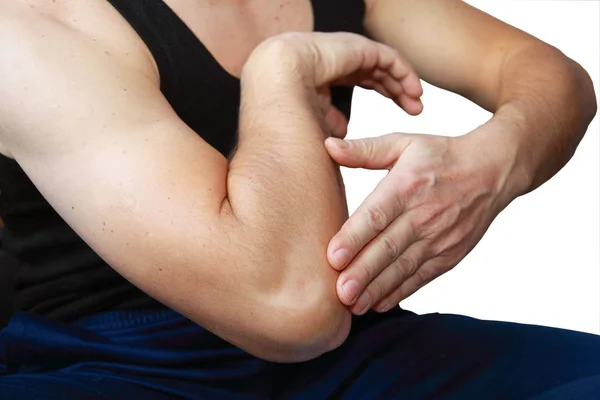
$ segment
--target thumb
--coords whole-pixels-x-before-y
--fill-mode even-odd
[[[334,137],[342,139],[346,136],[347,132],[348,121],[344,114],[335,107],[331,106],[328,111],[325,118],[326,123],[329,128],[331,133]]]
[[[366,138],[354,140],[344,140],[332,137],[326,139],[325,146],[329,154],[335,162],[342,166],[352,168],[379,169],[391,169],[403,151],[409,144],[411,140],[411,135],[400,133],[393,133],[372,138]]]

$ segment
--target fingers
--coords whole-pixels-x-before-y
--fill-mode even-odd
[[[415,273],[428,258],[427,245],[424,241],[420,241],[414,243],[398,257],[390,263],[384,266],[382,272],[371,281],[366,287],[356,303],[351,309],[354,314],[361,315],[365,313],[368,309],[377,305],[376,311],[384,312],[390,309],[395,304],[381,301],[398,287],[407,279],[415,274]],[[365,298],[368,299],[368,307],[366,304]]]
[[[326,84],[330,84],[338,82],[343,83],[351,76],[359,72],[371,71],[378,68],[380,63],[380,51],[375,42],[357,34],[341,32],[331,33],[314,32],[310,33],[306,33],[306,40],[310,45],[308,48],[312,49],[312,62],[313,62],[315,85],[319,87]]]
[[[354,305],[360,297],[364,290],[381,274],[383,270],[398,259],[416,241],[416,235],[410,224],[407,215],[398,218],[386,229],[367,245],[340,275],[337,283],[338,296],[344,305]],[[402,280],[396,280],[394,285],[384,293],[377,293],[373,290],[369,291],[370,299],[378,300],[389,291],[400,284]],[[359,301],[357,305],[359,309],[364,302]]]
[[[415,81],[416,74],[408,62],[402,57],[398,51],[384,44],[376,42],[371,42],[378,48],[377,53],[379,57],[377,67],[381,70],[387,71],[387,74],[397,81],[407,80],[405,90],[410,96],[419,97],[422,95],[422,90],[418,79]]]
[[[376,69],[372,74],[372,79],[377,82],[381,84],[385,89],[389,96],[393,99],[397,98],[402,94],[407,93],[402,83],[405,78],[397,78],[391,74],[387,71],[380,69]]]
[[[402,57],[398,51],[380,43],[376,43],[380,48],[381,60],[381,64],[385,65],[391,63],[388,68],[381,69],[374,74],[373,79],[381,83],[387,94],[381,92],[376,86],[374,89],[394,101],[409,114],[416,115],[422,111],[423,105],[420,98],[423,94],[423,90],[421,82],[417,74],[409,63]]]
[[[399,106],[407,113],[414,116],[419,115],[423,111],[424,107],[422,101],[418,98],[411,97],[405,94],[401,94],[398,101],[395,103]]]
[[[411,115],[417,115],[421,113],[423,109],[423,104],[420,98],[423,93],[421,82],[417,74],[398,54],[398,62],[406,64],[406,66],[399,69],[400,76],[393,75],[391,71],[377,69],[365,80],[358,83],[361,87],[374,90],[380,94],[391,99],[406,112]]]
[[[325,142],[325,146],[332,159],[337,163],[343,166],[351,168],[382,169],[390,169],[395,163],[405,149],[410,145],[412,138],[410,134],[393,133],[372,138],[367,138],[355,140],[340,140],[332,138],[328,138]]]
[[[329,33],[317,32],[287,32],[267,39],[253,51],[246,64],[252,64],[249,59],[275,59],[279,64],[283,59],[288,60],[288,64],[299,70],[300,74],[311,80],[317,88],[327,85],[341,84],[346,85],[360,85],[376,90],[383,95],[390,98],[410,114],[418,114],[422,109],[420,98],[423,92],[420,80],[411,66],[395,49],[357,34],[342,32]]]
[[[381,94],[393,100],[409,114],[415,115],[421,112],[423,107],[420,98],[423,92],[419,77],[406,60],[393,48],[366,38],[360,35],[342,32],[332,33],[324,33],[314,32],[309,34],[312,52],[312,58],[315,63],[315,83],[317,87],[327,84],[335,84],[360,85],[377,91]]]
[[[330,130],[333,137],[341,139],[345,137],[347,133],[347,129],[348,121],[344,114],[335,107],[331,105],[328,111],[325,116],[326,123]]]
[[[421,113],[423,109],[423,104],[420,98],[423,92],[420,80],[415,72],[409,72],[405,78],[401,79],[396,79],[387,70],[376,69],[365,78],[360,80],[357,84],[366,89],[374,90],[380,94],[392,100],[407,113],[411,115],[417,115]]]
[[[403,210],[403,204],[396,192],[391,180],[383,179],[364,202],[346,222],[338,233],[332,239],[329,244],[327,253],[328,259],[332,267],[339,270],[343,269],[364,247],[368,243],[388,226]]]
[[[446,262],[440,257],[436,257],[427,261],[417,268],[415,272],[407,278],[395,289],[385,296],[374,305],[373,309],[379,312],[384,312],[389,310],[393,307],[397,305],[403,300],[407,298],[442,274],[446,269]]]

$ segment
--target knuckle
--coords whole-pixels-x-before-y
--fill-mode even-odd
[[[400,285],[394,292],[390,297],[390,301],[396,303],[400,303],[400,302],[404,297],[404,289],[402,285]]]
[[[371,229],[377,232],[381,232],[388,224],[388,219],[386,215],[380,207],[375,206],[367,208],[367,223]]]
[[[429,279],[430,273],[426,271],[428,270],[422,269],[419,270],[415,272],[415,276],[419,279],[419,282],[423,282]]]
[[[430,189],[436,185],[437,179],[434,171],[424,171],[410,170],[408,171],[404,171],[402,175],[402,179],[398,180],[397,190],[399,195],[410,198],[418,203],[423,203],[425,199],[430,193]]]
[[[440,207],[435,204],[430,204],[426,206],[425,206],[423,210],[423,218],[422,223],[423,225],[432,223],[434,221],[438,218],[441,213],[441,207]]]
[[[367,140],[363,142],[365,146],[365,151],[368,157],[368,158],[372,158],[372,157],[374,153],[374,142],[371,140]]]
[[[419,212],[415,216],[413,223],[413,228],[416,233],[420,236],[428,236],[435,223],[440,217],[442,215],[443,211],[441,207],[435,204],[429,204],[421,206]]]
[[[415,267],[415,263],[409,259],[405,257],[399,256],[392,265],[396,271],[398,278],[399,283],[403,281],[408,277],[413,274]]]
[[[407,171],[404,172],[402,178],[404,179],[399,179],[397,188],[399,196],[407,197],[411,197],[415,195],[420,189],[422,185],[422,181],[416,172]]]
[[[375,279],[369,286],[366,291],[369,295],[371,299],[373,304],[377,302],[386,294],[383,286],[379,279]]]
[[[381,239],[381,243],[384,252],[387,256],[389,260],[396,260],[400,255],[400,247],[396,241],[392,237],[388,235],[383,235]]]
[[[351,254],[353,249],[359,249],[361,246],[361,242],[360,238],[355,232],[353,229],[345,228],[344,227],[341,233],[341,237],[345,239],[342,241],[347,244],[350,248]]]
[[[437,275],[436,270],[432,269],[423,268],[418,270],[415,274],[418,278],[419,279],[418,284],[418,288],[422,287],[432,281]]]
[[[354,143],[359,147],[359,151],[364,154],[364,156],[370,159],[371,159],[374,153],[375,148],[374,150],[373,140],[371,139],[360,139],[353,142]]]
[[[367,265],[363,263],[359,263],[361,264],[357,265],[356,277],[360,283],[363,283],[359,286],[363,287],[366,287],[371,284],[374,277],[374,275],[371,268]]]
[[[449,258],[456,257],[460,254],[463,249],[463,244],[468,234],[460,229],[455,229],[446,235],[444,239],[437,242],[433,247],[434,253],[437,255]]]
[[[427,272],[425,272],[417,271],[415,275],[417,275],[419,279],[418,280],[418,281],[414,283],[414,287],[413,290],[418,290],[422,288],[422,287],[426,285],[433,280],[433,277]]]

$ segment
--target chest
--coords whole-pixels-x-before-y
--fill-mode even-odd
[[[314,26],[314,16],[313,7],[310,0],[163,0],[173,10],[203,44],[225,70],[232,75],[239,77],[245,61],[254,48],[266,38],[285,32],[294,31],[312,31]]]

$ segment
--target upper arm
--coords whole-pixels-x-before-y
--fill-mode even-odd
[[[176,253],[183,244],[172,241],[183,237],[174,231],[182,226],[190,228],[185,234],[187,239],[215,244],[219,242],[219,234],[209,230],[219,222],[221,204],[225,196],[227,161],[183,123],[176,115],[153,82],[145,75],[123,64],[118,57],[90,38],[52,20],[37,17],[31,21],[20,19],[1,24],[2,52],[0,95],[1,140],[46,199],[88,244],[121,273],[147,289],[164,279],[156,266],[169,267],[160,261],[166,257],[160,252],[166,247]]]
[[[366,0],[368,10],[365,21],[366,30],[377,40],[388,44],[399,50],[413,66],[421,78],[434,85],[460,94],[473,100],[488,109],[493,107],[498,90],[499,80],[502,64],[508,55],[532,43],[542,43],[536,38],[493,17],[459,0]]]
[[[115,52],[106,50],[103,44],[50,19],[26,15],[0,21],[0,139],[49,203],[86,243],[113,268],[147,293],[225,338],[260,354],[260,340],[269,322],[262,315],[275,314],[272,309],[262,309],[264,293],[258,291],[256,273],[251,262],[239,262],[250,254],[251,242],[241,243],[234,217],[221,211],[226,194],[227,160],[180,120],[160,92],[156,82],[135,67],[127,66]],[[268,275],[260,278],[268,282]]]

